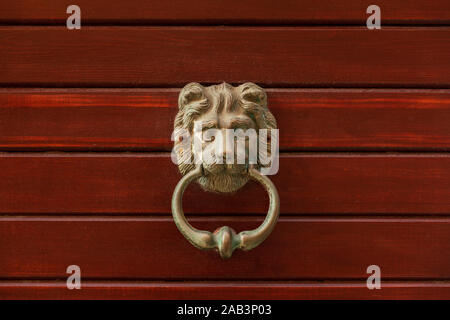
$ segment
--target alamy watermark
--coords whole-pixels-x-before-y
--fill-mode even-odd
[[[381,29],[381,10],[379,6],[377,5],[371,5],[367,8],[366,12],[367,14],[371,14],[367,19],[366,24],[368,29],[371,30],[377,29]]]
[[[66,270],[66,274],[70,274],[66,282],[66,285],[69,290],[77,289],[81,289],[81,268],[77,265],[69,265]]]
[[[266,175],[273,175],[278,172],[279,164],[279,154],[278,129],[259,129],[258,131],[252,128],[246,129],[221,129],[211,128],[204,130],[202,121],[195,121],[192,136],[187,129],[178,130],[172,133],[172,141],[179,141],[172,151],[171,158],[174,164],[200,164],[253,165],[260,164],[260,173]]]
[[[366,284],[368,289],[370,290],[377,289],[381,289],[381,270],[379,266],[377,265],[371,265],[367,267],[366,272],[366,273],[370,275],[367,280]]]
[[[79,6],[75,5],[71,5],[67,7],[66,12],[68,14],[72,14],[67,18],[66,23],[67,29],[71,30],[76,29],[81,29],[81,10]]]

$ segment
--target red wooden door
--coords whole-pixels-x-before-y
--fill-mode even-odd
[[[378,1],[382,14],[382,30],[368,30],[365,25],[369,1],[239,1],[160,1],[78,0],[82,15],[81,30],[66,29],[66,3],[47,0],[34,9],[34,1],[0,1],[0,299],[99,299],[104,298],[181,299],[450,299],[450,51],[450,1]],[[254,82],[267,89],[269,105],[280,127],[280,171],[272,178],[280,193],[281,215],[273,234],[261,245],[250,252],[236,252],[231,259],[223,261],[214,252],[200,251],[189,244],[177,230],[170,215],[170,198],[180,175],[170,158],[172,130],[180,87],[193,80],[205,84]],[[185,194],[185,210],[194,225],[211,231],[225,223],[238,230],[253,228],[263,220],[268,201],[261,187],[251,182],[233,197],[205,193],[193,184]],[[67,266],[77,265],[81,268],[82,290],[67,290]],[[368,266],[380,266],[382,290],[369,290],[366,284]]]

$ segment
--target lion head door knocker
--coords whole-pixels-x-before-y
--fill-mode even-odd
[[[249,250],[256,247],[266,239],[273,229],[279,216],[279,198],[276,187],[266,175],[275,174],[278,169],[278,133],[276,121],[267,106],[267,95],[262,88],[252,83],[247,83],[234,87],[226,83],[205,87],[197,83],[190,83],[183,88],[178,99],[179,110],[174,123],[174,146],[172,158],[178,165],[183,176],[175,188],[172,199],[172,211],[174,220],[180,232],[196,247],[202,249],[217,249],[222,258],[229,258],[235,249]],[[198,230],[191,226],[184,215],[182,207],[182,195],[189,183],[196,180],[205,191],[224,193],[234,193],[247,183],[250,178],[263,185],[269,195],[269,206],[268,213],[263,223],[256,229],[237,233],[226,225],[213,232]]]

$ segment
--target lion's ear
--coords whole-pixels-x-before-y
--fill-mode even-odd
[[[267,107],[267,96],[265,92],[262,88],[255,84],[250,82],[248,82],[243,84],[238,87],[241,93],[241,95],[243,99],[251,102],[256,103],[263,107]]]
[[[200,100],[204,98],[204,87],[198,83],[194,82],[187,84],[181,91],[179,95],[178,104],[180,110],[184,109],[185,106],[188,105],[193,102]]]

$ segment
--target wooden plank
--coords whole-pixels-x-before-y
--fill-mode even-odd
[[[316,283],[282,282],[262,282],[258,283],[246,282],[185,282],[179,283],[157,282],[82,282],[82,290],[68,290],[65,283],[60,281],[29,281],[23,282],[1,281],[0,286],[0,299],[14,300],[71,299],[121,299],[184,300],[200,299],[205,300],[250,300],[254,299],[287,300],[291,299],[300,300],[332,300],[391,299],[403,300],[407,299],[422,300],[444,300],[450,298],[450,282],[394,282],[382,283],[382,290],[368,290],[365,283],[327,282]]]
[[[170,202],[174,188],[180,177],[178,169],[171,161],[169,154],[111,154],[5,153],[0,156],[0,213],[32,214],[91,213],[145,213],[168,214],[170,210]],[[450,210],[450,156],[445,154],[288,154],[281,156],[278,174],[271,177],[278,188],[281,200],[281,214],[448,214]],[[266,213],[268,200],[262,188],[251,181],[233,197],[203,192],[196,184],[191,184],[184,197],[184,210],[189,213],[237,214],[246,213]]]
[[[367,18],[366,9],[372,2],[364,0],[334,0],[330,1],[318,0],[313,2],[304,0],[284,1],[280,4],[269,0],[242,0],[236,5],[224,0],[199,0],[187,2],[182,0],[160,1],[141,1],[133,0],[125,2],[118,0],[78,0],[77,4],[81,9],[83,23],[159,24],[180,24],[184,23],[207,24],[245,24],[249,23],[278,24],[294,24],[298,23],[315,24],[336,24],[340,23],[365,24]],[[444,0],[410,0],[406,6],[403,0],[380,0],[376,2],[381,9],[382,24],[444,24],[450,22],[448,13],[450,9],[449,2]],[[41,2],[37,6],[34,0],[17,0],[10,3],[6,2],[0,2],[0,22],[15,23],[40,23],[63,24],[67,18],[66,9],[69,3],[58,1],[49,1]]]
[[[381,266],[382,279],[434,279],[450,279],[450,218],[415,218],[282,218],[269,238],[260,246],[247,252],[237,250],[229,260],[222,260],[216,252],[197,250],[180,234],[171,218],[139,217],[67,217],[0,217],[0,251],[3,257],[0,261],[0,279],[65,279],[67,266],[74,264],[80,266],[84,279],[113,279],[220,280],[301,280],[310,279],[334,280],[341,279],[366,281],[367,277],[366,268],[371,265]],[[234,217],[230,218],[192,218],[191,222],[198,228],[211,231],[227,224],[238,231],[254,229],[262,222],[262,218],[250,217]]]
[[[0,148],[4,150],[149,150],[170,151],[173,144],[170,139],[177,107],[178,89],[5,89],[0,91]],[[300,89],[267,89],[270,108],[276,117],[280,131],[280,150],[418,150],[450,150],[450,90],[428,90]]]
[[[71,87],[75,86],[140,87],[156,86],[177,87],[193,81],[208,83],[222,82],[237,83],[252,81],[264,86],[351,87],[409,87],[448,88],[450,84],[450,27],[411,28],[386,28],[373,32],[364,27],[301,28],[297,27],[86,27],[72,32],[63,27],[0,27],[0,86],[38,86]]]

